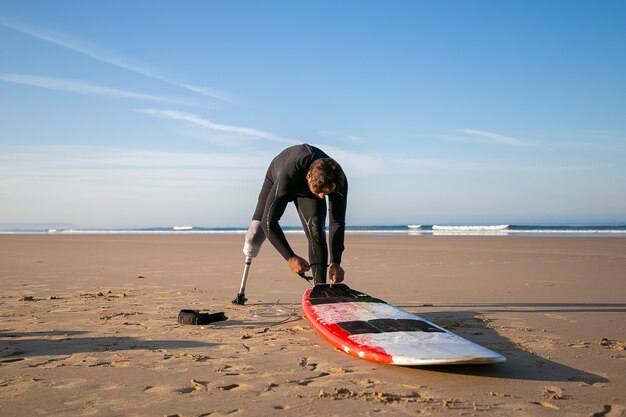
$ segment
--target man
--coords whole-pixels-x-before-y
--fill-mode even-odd
[[[267,171],[250,227],[246,234],[243,252],[248,257],[256,257],[266,237],[285,259],[294,273],[302,274],[312,269],[315,284],[327,282],[327,270],[330,284],[343,282],[345,273],[340,264],[344,245],[346,203],[348,187],[346,177],[340,165],[319,149],[307,144],[288,147],[273,159]],[[309,262],[295,253],[290,246],[279,224],[281,218],[289,202],[294,202],[303,226],[309,245]],[[328,264],[328,245],[326,240],[325,225],[327,207],[325,196],[329,201],[329,216],[330,264]]]

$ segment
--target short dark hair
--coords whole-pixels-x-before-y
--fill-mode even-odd
[[[311,186],[314,191],[319,193],[330,194],[335,190],[343,186],[343,172],[339,164],[331,158],[324,158],[313,161],[309,170],[310,175],[309,180]]]

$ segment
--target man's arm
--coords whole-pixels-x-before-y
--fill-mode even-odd
[[[288,198],[279,194],[278,190],[279,182],[277,181],[273,186],[268,195],[262,222],[263,229],[269,241],[284,258],[286,260],[292,258],[295,254],[289,244],[279,223],[288,203]]]
[[[341,191],[329,194],[329,229],[330,251],[330,262],[333,263],[340,264],[344,247],[345,224],[347,205],[347,194],[348,190],[347,181],[345,181]]]

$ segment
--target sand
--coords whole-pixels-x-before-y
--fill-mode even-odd
[[[292,273],[270,245],[264,247],[252,266],[245,307],[230,304],[238,290],[243,264],[241,235],[0,235],[0,416],[268,416],[272,415],[325,416],[367,415],[480,416],[626,416],[626,238],[546,237],[346,236],[345,266],[348,285],[393,303],[508,357],[508,363],[493,365],[404,368],[363,361],[336,350],[313,331],[300,314],[299,301],[307,283]],[[178,325],[176,317],[183,307],[226,312],[228,321],[204,326]],[[304,236],[288,236],[297,252],[306,254]]]

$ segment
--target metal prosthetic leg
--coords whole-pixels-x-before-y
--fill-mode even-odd
[[[253,220],[245,236],[243,251],[245,258],[244,268],[239,292],[236,297],[232,302],[233,304],[240,305],[244,305],[247,300],[245,297],[245,289],[249,271],[253,258],[257,256],[265,239],[265,235],[261,227],[261,221]]]
[[[250,267],[252,261],[252,257],[246,257],[244,267],[241,285],[238,293],[236,297],[231,303],[239,305],[244,305],[247,300],[245,297],[245,289],[248,275]]]

